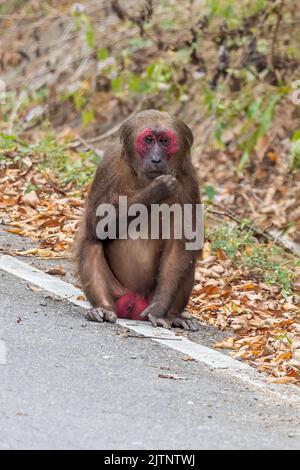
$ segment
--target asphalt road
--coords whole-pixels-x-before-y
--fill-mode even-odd
[[[265,392],[248,388],[222,371],[213,371],[201,363],[183,360],[183,355],[148,339],[128,337],[126,331],[119,326],[92,324],[83,320],[81,308],[56,299],[42,291],[32,291],[25,282],[0,270],[1,299],[0,306],[0,340],[5,341],[7,352],[7,363],[0,366],[0,449],[232,449],[295,449],[300,447],[299,406],[277,399]],[[168,374],[178,377],[174,379],[159,377]]]

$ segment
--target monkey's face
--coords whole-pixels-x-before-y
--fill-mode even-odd
[[[178,145],[176,133],[172,129],[167,129],[146,127],[138,133],[135,139],[135,150],[139,163],[141,173],[151,180],[161,175],[171,173],[171,161],[178,150]]]
[[[124,150],[124,154],[137,175],[140,182],[147,183],[161,175],[166,174],[170,174],[175,177],[179,174],[185,162],[190,156],[190,149],[193,143],[193,134],[187,125],[183,122],[172,116],[167,113],[154,110],[146,110],[138,113],[124,123],[121,128],[120,140]]]

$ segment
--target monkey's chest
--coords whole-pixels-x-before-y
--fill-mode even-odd
[[[108,244],[105,250],[105,254],[112,270],[119,281],[127,288],[142,295],[148,295],[154,287],[157,280],[161,251],[161,242],[157,240],[141,240],[143,239],[133,240],[130,239],[126,240],[115,240]]]

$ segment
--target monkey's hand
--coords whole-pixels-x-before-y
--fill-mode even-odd
[[[171,328],[171,324],[168,320],[164,318],[166,312],[165,311],[161,305],[157,302],[153,302],[150,306],[143,311],[141,315],[141,318],[146,318],[150,321],[152,325],[156,327],[158,326],[169,329]]]
[[[173,316],[168,316],[168,319],[167,319],[170,323],[172,327],[182,328],[186,330],[194,332],[199,331],[199,325],[196,319],[191,317],[181,315],[175,316],[171,315]]]
[[[168,174],[169,175],[162,175],[156,178],[151,184],[149,188],[153,197],[155,201],[159,201],[158,202],[162,200],[167,199],[177,191],[178,185],[177,179],[173,176]]]
[[[194,332],[199,331],[199,326],[197,320],[190,317],[176,316],[169,317],[165,318],[160,318],[150,313],[148,315],[148,319],[151,323],[155,327],[159,326],[164,328],[171,329],[172,327],[177,328],[181,328],[188,331]]]
[[[101,307],[97,307],[99,308],[95,308],[89,309],[85,315],[85,318],[89,321],[97,322],[102,323],[104,322],[115,323],[117,319],[117,316],[115,312],[105,309]]]
[[[181,328],[185,330],[194,332],[199,330],[199,326],[197,320],[191,317],[181,314],[182,315],[169,314],[165,317],[164,314],[163,309],[159,307],[159,302],[155,302],[145,309],[141,315],[142,318],[148,318],[152,325],[156,327],[158,326],[169,329],[173,327]]]

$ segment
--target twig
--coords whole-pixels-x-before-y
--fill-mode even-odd
[[[91,143],[98,142],[104,140],[109,137],[116,133],[124,122],[132,116],[131,114],[129,117],[125,119],[120,123],[116,125],[112,128],[106,132],[100,135],[90,139],[89,138],[87,142],[90,144]]]
[[[281,1],[277,7],[277,19],[272,39],[271,57],[270,64],[273,71],[275,67],[274,63],[275,59],[275,49],[277,42],[277,38],[280,26],[283,16],[282,10],[284,7],[284,0],[281,0]]]
[[[100,150],[93,146],[84,139],[82,137],[78,136],[77,139],[79,141],[79,145],[78,142],[74,141],[74,145],[71,141],[71,145],[70,143],[69,148],[75,149],[79,147],[80,145],[80,143],[88,149],[93,151],[97,156],[101,157],[103,156],[103,152],[100,151]]]
[[[78,136],[76,141],[72,141],[69,145],[69,147],[75,149],[83,144],[83,145],[91,147],[90,144],[96,142],[102,141],[116,133],[118,131],[120,127],[127,119],[125,119],[120,123],[115,126],[108,131],[101,135],[88,140],[84,140],[82,137]]]
[[[209,122],[205,131],[203,141],[198,159],[199,160],[201,159],[204,149],[208,143],[210,139],[216,120],[217,114],[217,110],[220,103],[224,96],[226,87],[228,85],[229,81],[233,76],[235,67],[239,64],[240,58],[238,57],[230,68],[231,69],[227,75],[223,83],[223,88],[214,102],[212,110],[212,114],[209,119]],[[258,25],[259,28],[264,22],[270,13],[269,9],[267,7]],[[284,2],[284,0],[281,1]]]
[[[117,132],[122,125],[129,119],[133,117],[137,112],[141,110],[146,99],[147,98],[145,98],[141,100],[132,113],[121,122],[108,131],[101,135],[90,139],[86,142],[91,143],[98,142],[104,140]]]
[[[27,92],[23,90],[22,90],[14,106],[10,115],[8,127],[8,131],[7,132],[8,134],[12,134],[14,123],[19,109],[23,102],[26,98],[27,96]]]
[[[202,156],[205,147],[207,146],[211,136],[212,131],[216,121],[217,114],[217,110],[220,103],[224,96],[226,86],[233,75],[233,67],[230,72],[227,74],[226,79],[225,79],[223,84],[223,88],[213,105],[212,114],[209,119],[209,122],[206,129],[204,134],[204,138],[201,147],[200,154],[198,160],[200,160]],[[234,67],[237,65],[238,61],[238,59],[234,65]]]
[[[259,229],[249,222],[244,225],[249,229],[255,234],[257,238],[262,238],[269,242],[274,242],[280,246],[281,248],[295,256],[300,256],[300,248],[297,244],[290,240],[285,237],[281,236],[280,232],[274,229],[271,229],[272,225],[268,227],[264,230]],[[224,217],[228,217],[239,225],[241,225],[240,219],[227,211],[219,211],[208,209],[207,213]]]
[[[99,136],[86,140],[82,139],[82,137],[78,137],[78,140],[82,140],[79,143],[75,141],[71,142],[70,146],[73,148],[77,148],[79,146],[84,142],[84,145],[89,145],[92,143],[102,141],[118,132],[119,128],[129,119],[134,116],[137,112],[141,110],[146,99],[147,98],[143,98],[139,103],[131,114],[122,121],[109,130]]]
[[[241,224],[240,220],[228,212],[226,211],[219,211],[208,209],[207,208],[207,213],[217,215],[224,216],[228,217],[240,225]]]

